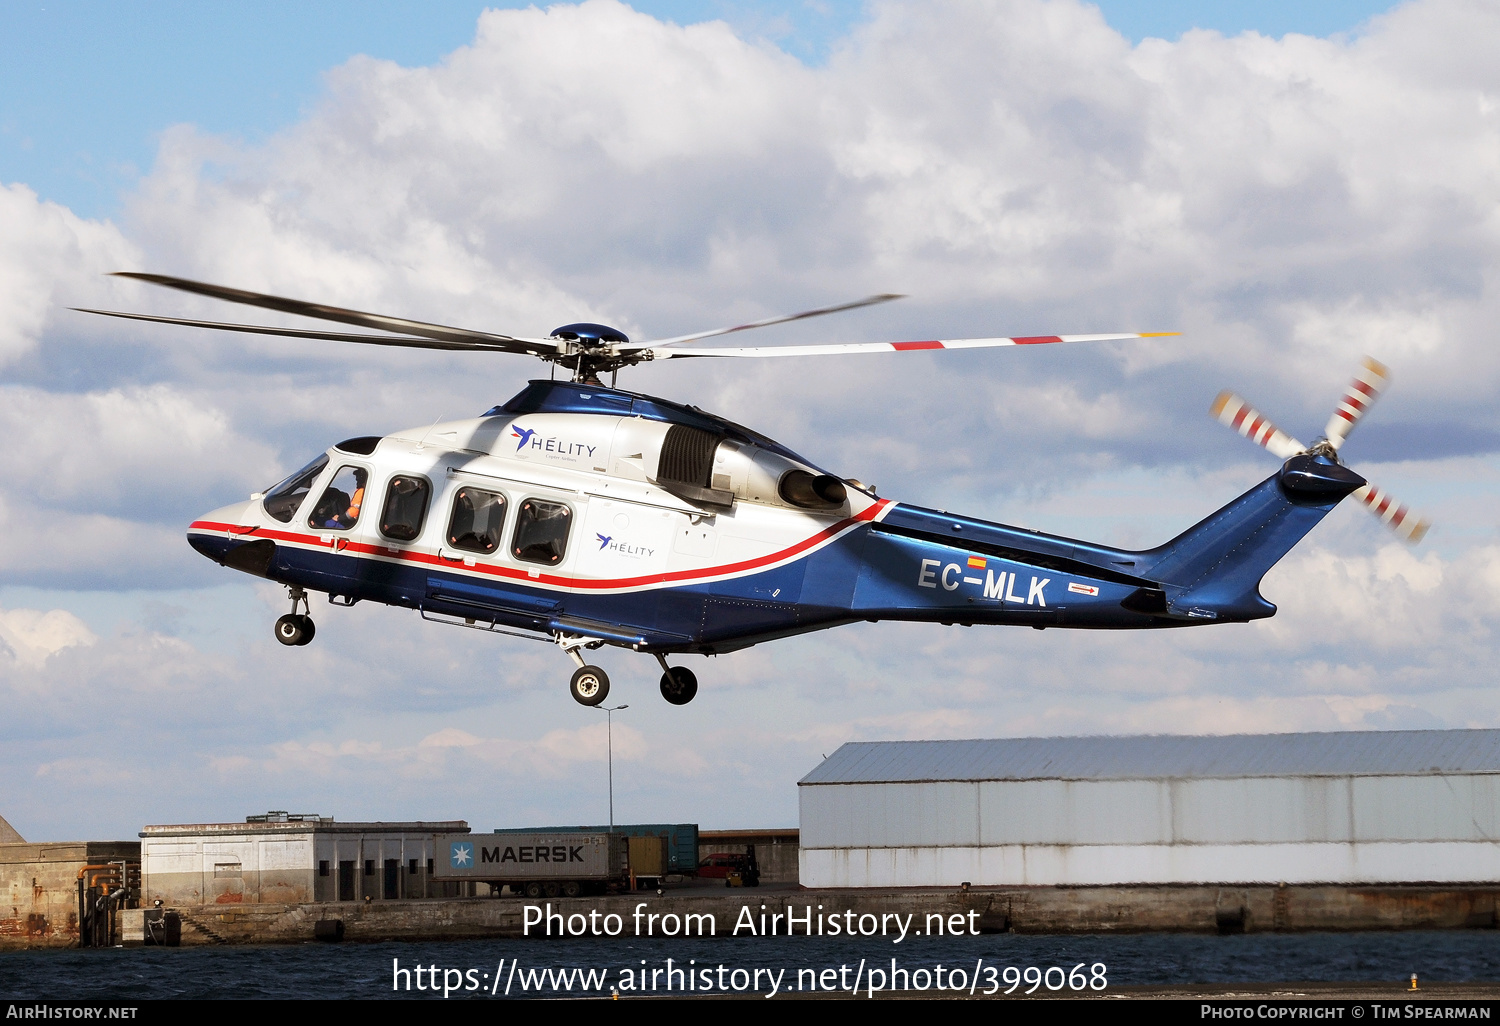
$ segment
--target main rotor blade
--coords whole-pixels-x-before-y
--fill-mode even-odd
[[[1268,450],[1283,460],[1307,450],[1303,444],[1282,431],[1240,397],[1232,392],[1224,391],[1219,394],[1210,410],[1211,415],[1221,423]]]
[[[1389,371],[1384,365],[1367,356],[1329,421],[1324,433],[1332,448],[1337,451],[1357,423],[1382,392],[1389,380]]]
[[[253,292],[163,275],[134,272],[114,272],[112,276],[129,278],[231,302],[261,307],[297,315],[445,341],[460,342],[518,343],[523,346],[522,352],[556,351],[555,343],[495,334],[411,320]]]
[[[70,308],[79,312],[142,321],[190,326],[211,329],[289,337],[454,351],[529,353],[547,351],[527,349],[520,344],[480,341],[463,342],[409,337],[332,332],[205,321],[83,308]]]
[[[902,294],[876,294],[863,299],[838,305],[801,312],[795,314],[775,317],[731,327],[720,328],[666,339],[656,340],[620,347],[620,351],[627,352],[661,346],[667,346],[767,326],[850,310],[903,298]]]
[[[1152,333],[1127,333],[944,340],[749,347],[714,347],[683,349],[650,349],[651,359],[663,359],[687,357],[728,357],[751,358],[833,355],[967,349],[1060,343],[1121,340],[1178,335],[1177,331]]]
[[[1412,544],[1419,542],[1431,527],[1431,521],[1416,514],[1410,508],[1396,502],[1393,497],[1379,489],[1373,484],[1368,483],[1351,494],[1401,537]]]

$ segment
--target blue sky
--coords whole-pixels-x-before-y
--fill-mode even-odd
[[[254,4],[88,0],[15,0],[0,6],[0,182],[20,182],[88,217],[109,216],[117,211],[120,192],[131,187],[153,162],[158,134],[170,124],[185,123],[255,141],[292,122],[321,96],[323,72],[360,53],[411,66],[429,65],[471,40],[477,15],[487,7],[527,7],[524,3],[481,4],[465,0],[365,3],[348,0],[270,0]],[[1322,36],[1353,29],[1393,5],[1386,0],[1323,0],[1317,3],[1275,3],[1234,0],[1107,0],[1099,5],[1110,24],[1135,42],[1148,35],[1172,40],[1194,27],[1233,34],[1251,30],[1275,37],[1291,32]],[[819,63],[865,15],[865,4],[842,0],[708,0],[651,0],[635,8],[682,25],[723,18],[744,36],[764,38],[806,62]]]
[[[680,710],[659,700],[654,661],[611,650],[599,655],[628,711],[614,720],[619,817],[731,827],[795,823],[795,780],[843,740],[1148,732],[1228,732],[1500,725],[1500,402],[1500,166],[1500,9],[1485,0],[1417,0],[1378,17],[1382,4],[1106,4],[1101,12],[1071,0],[625,6],[596,0],[582,6],[489,11],[470,4],[11,4],[0,6],[0,465],[0,813],[29,838],[133,833],[144,822],[207,821],[280,807],[358,818],[466,818],[481,828],[603,818],[604,718],[567,698],[568,659],[548,646],[435,626],[404,610],[318,606],[315,644],[284,650],[270,632],[285,595],[201,558],[182,539],[187,522],[269,485],[339,439],[479,414],[545,370],[531,362],[220,335],[82,316],[76,306],[223,319],[235,312],[104,275],[137,268],[427,320],[533,335],[583,319],[658,338],[892,290],[909,299],[761,334],[765,344],[1178,329],[1171,340],[733,367],[678,360],[630,370],[621,385],[713,409],[897,500],[1135,548],[1159,543],[1271,473],[1276,462],[1205,415],[1217,391],[1234,387],[1293,434],[1310,441],[1365,353],[1391,365],[1392,385],[1343,451],[1354,467],[1437,521],[1423,545],[1408,548],[1352,503],[1332,513],[1263,583],[1280,614],[1257,625],[1118,635],[857,624],[698,663],[699,698]]]

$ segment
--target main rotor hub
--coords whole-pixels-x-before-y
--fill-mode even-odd
[[[597,348],[610,344],[624,344],[630,341],[627,335],[615,328],[601,324],[589,322],[578,322],[561,326],[553,330],[551,337],[578,343],[584,348],[589,349]]]

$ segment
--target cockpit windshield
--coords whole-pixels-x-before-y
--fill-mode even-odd
[[[263,508],[272,518],[285,523],[290,522],[310,490],[314,481],[330,461],[328,456],[323,454],[269,490],[263,500]]]

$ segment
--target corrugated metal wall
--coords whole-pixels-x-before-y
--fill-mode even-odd
[[[1057,779],[801,784],[802,883],[807,886],[950,886],[965,881],[983,885],[1211,882],[1464,882],[1500,879],[1500,774],[1428,774],[1369,776],[1265,776],[1223,779],[1063,780]]]
[[[1493,775],[1413,777],[1270,777],[1218,780],[1061,781],[1055,780],[806,785],[800,788],[802,847],[870,847],[1032,844],[1184,844],[1413,841],[1492,841],[1500,838],[1500,777]]]

